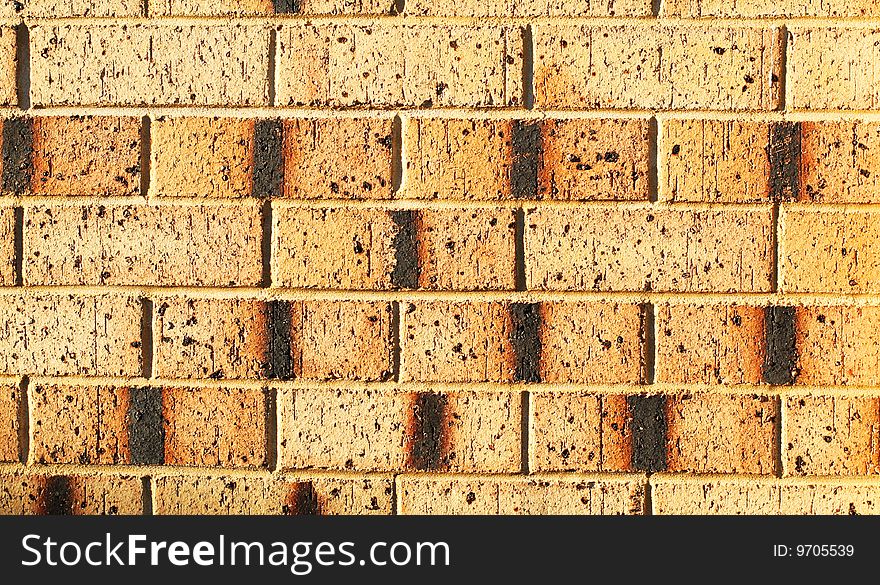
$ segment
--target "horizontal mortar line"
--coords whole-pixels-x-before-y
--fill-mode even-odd
[[[728,481],[736,484],[757,485],[841,485],[880,487],[880,476],[842,476],[826,475],[804,476],[786,476],[781,478],[770,475],[759,476],[739,473],[723,474],[716,473],[706,474],[663,472],[659,472],[651,475],[648,479],[651,484],[658,483],[702,483],[720,481]]]
[[[265,469],[221,468],[223,467],[154,465],[143,466],[131,465],[95,465],[73,464],[0,464],[0,473],[13,473],[20,472],[44,475],[57,474],[83,474],[117,476],[122,475],[147,475],[155,477],[209,477],[213,476],[234,477],[248,477],[272,479],[306,477],[325,478],[329,479],[338,478],[358,479],[362,478],[381,479],[392,479],[393,473],[320,469],[306,469],[269,471]]]
[[[127,196],[73,195],[69,196],[61,195],[0,195],[0,206],[9,205],[25,207],[76,207],[89,206],[93,207],[104,206],[193,207],[236,207],[253,209],[259,211],[264,200],[254,197],[229,198],[161,196],[149,199],[141,195]]]
[[[685,394],[742,395],[758,395],[772,397],[838,396],[851,397],[880,397],[880,386],[779,386],[748,384],[734,385],[662,382],[648,385],[634,384],[603,384],[567,383],[439,382],[407,381],[370,382],[337,380],[325,381],[304,379],[285,381],[274,380],[166,378],[55,376],[32,376],[30,386],[138,387],[145,386],[182,388],[195,390],[221,388],[262,391],[267,389],[297,391],[303,390],[326,391],[385,391],[401,394],[434,391],[454,393],[463,391],[518,394],[525,391],[533,394],[554,393],[627,394],[631,395],[650,394],[680,395]]]
[[[379,200],[315,199],[300,199],[294,200],[285,198],[273,199],[273,208],[315,208],[342,207],[358,209],[383,208],[398,208],[429,210],[434,209],[483,209],[502,208],[516,210],[524,207],[528,209],[547,207],[573,209],[615,209],[638,210],[686,209],[695,211],[736,210],[746,210],[769,211],[773,206],[773,202],[734,203],[674,202],[669,201],[629,200],[546,200],[524,199],[484,200],[426,199],[408,198],[405,189],[400,192],[400,198]],[[880,203],[875,206],[880,210]]]
[[[146,286],[83,286],[59,285],[49,286],[0,287],[0,296],[23,296],[44,294],[93,296],[110,295],[206,299],[300,300],[412,302],[425,301],[472,302],[524,302],[605,301],[630,304],[650,302],[674,305],[789,305],[822,306],[843,305],[856,307],[880,305],[880,294],[796,293],[742,292],[719,293],[684,292],[582,291],[380,291],[241,287],[237,288]]]
[[[482,28],[503,25],[581,25],[614,26],[620,25],[649,27],[654,26],[677,26],[701,28],[712,25],[741,28],[757,27],[762,28],[776,27],[783,24],[837,27],[842,26],[880,26],[880,19],[876,16],[851,16],[843,17],[776,15],[741,17],[731,16],[683,17],[654,16],[649,14],[637,16],[469,16],[422,16],[404,13],[400,15],[387,14],[339,15],[326,14],[320,15],[218,15],[134,16],[46,17],[24,16],[6,21],[11,24],[23,22],[29,26],[84,25],[149,24],[159,26],[196,25],[212,24],[229,26],[242,25],[260,25],[264,26],[317,24],[324,25],[341,24],[366,25],[477,25]]]

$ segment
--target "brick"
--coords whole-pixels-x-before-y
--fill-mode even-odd
[[[851,294],[880,292],[880,253],[874,244],[880,236],[879,213],[872,211],[829,211],[818,209],[785,209],[780,213],[780,249],[781,267],[780,288],[786,292],[830,292]]]
[[[825,203],[880,203],[880,123],[869,121],[801,122],[801,164],[800,168],[801,200]]]
[[[91,24],[35,25],[30,28],[31,49],[32,97],[34,105],[88,105],[99,106],[122,105],[206,105],[251,106],[268,104],[269,45],[267,27],[260,25],[227,24],[219,25],[124,24]]]
[[[774,28],[700,27],[652,25],[646,26],[540,25],[535,27],[535,105],[548,108],[718,109],[731,110],[774,110],[779,102],[782,55],[779,30]]]
[[[13,515],[139,515],[144,512],[142,478],[126,475],[88,475],[80,474],[67,476],[28,472],[23,470],[13,470],[0,473],[0,514]]]
[[[502,477],[437,477],[400,475],[398,479],[398,503],[400,514],[443,514],[466,515],[474,514],[497,515],[559,514],[570,515],[607,515],[644,514],[645,487],[642,479],[628,476],[612,479],[600,479],[590,476],[578,476],[558,478]]]
[[[878,15],[878,5],[872,0],[853,2],[814,0],[786,0],[782,2],[767,3],[760,0],[737,1],[723,0],[667,0],[661,6],[661,16],[693,18],[712,17],[738,17],[753,18],[777,16],[805,17],[814,16],[837,17],[853,17]]]
[[[779,409],[775,400],[767,396],[749,395],[727,395],[700,393],[669,396],[666,402],[667,441],[666,450],[666,470],[705,473],[731,473],[772,474],[776,472],[776,439],[779,422]]]
[[[278,104],[293,106],[348,107],[352,106],[395,107],[468,106],[475,107],[515,106],[522,104],[523,94],[522,76],[523,32],[519,26],[427,25],[393,24],[351,24],[306,23],[284,25],[278,36]]]
[[[333,118],[327,119],[293,119],[284,121],[284,193],[286,197],[302,199],[338,198],[343,199],[390,199],[392,194],[392,120],[388,118]]]
[[[546,391],[530,393],[531,410],[529,435],[531,443],[529,449],[529,469],[533,472],[579,471],[584,472],[614,472],[631,470],[632,452],[632,441],[631,420],[625,396],[600,394],[578,391]]]
[[[0,374],[8,375],[29,374],[43,375],[136,376],[141,375],[141,304],[137,298],[114,295],[64,295],[42,294],[30,295],[8,294],[0,306],[0,321],[4,324],[0,331]]]
[[[784,467],[786,475],[842,475],[847,476],[880,474],[880,401],[877,397],[825,396],[791,396],[784,398],[786,424],[783,429]]]
[[[796,314],[796,349],[798,357],[797,384],[808,385],[875,386],[880,384],[880,307],[872,306],[858,307],[850,306],[798,307]]]
[[[787,55],[788,71],[787,84],[791,89],[790,107],[794,109],[808,109],[813,110],[830,109],[855,110],[876,109],[880,98],[880,90],[872,80],[875,64],[880,58],[880,29],[834,27],[828,28],[793,26],[788,29],[790,35]]]
[[[100,465],[154,464],[252,468],[265,466],[267,462],[265,394],[259,390],[219,388],[136,388],[101,386],[73,386],[35,384],[30,391],[32,427],[31,459],[36,463]]]
[[[876,484],[836,483],[826,481],[811,483],[787,480],[706,480],[702,478],[684,479],[658,476],[652,479],[652,500],[654,514],[692,515],[696,514],[745,515],[830,515],[879,514],[880,489]]]
[[[316,515],[371,515],[392,513],[393,481],[390,477],[369,475],[332,477],[324,475],[318,476],[191,476],[160,475],[153,480],[154,513],[158,515]]]
[[[521,396],[512,392],[406,392],[395,390],[335,390],[280,390],[278,402],[279,422],[279,463],[286,468],[304,469],[309,468],[352,469],[367,471],[433,471],[498,473],[520,471]]]
[[[61,1],[55,0],[19,0],[24,6],[24,15],[31,18],[95,17],[137,17],[143,15],[143,0],[65,0]]]
[[[16,255],[15,248],[15,212],[13,207],[0,207],[0,286],[11,286],[15,284],[15,259]]]
[[[478,120],[431,118],[413,118],[406,125],[407,163],[406,196],[421,199],[505,200],[516,199],[583,200],[646,200],[648,196],[649,129],[647,120],[631,119],[501,120]]]
[[[17,105],[17,91],[16,70],[17,66],[16,49],[16,30],[11,27],[0,27],[0,106]]]
[[[241,16],[279,14],[325,15],[382,15],[395,13],[393,0],[229,0],[228,0],[154,0],[150,4],[150,16],[197,16],[220,15]]]
[[[25,399],[18,385],[8,383],[0,384],[0,462],[19,462],[20,453],[20,434],[22,430],[22,425],[20,421],[20,414]]]
[[[535,208],[526,210],[525,233],[525,271],[527,289],[537,290],[656,291],[683,292],[757,292],[770,290],[773,267],[773,228],[770,210],[702,210],[597,208],[574,209],[552,208]]]
[[[192,299],[166,298],[156,300],[156,320],[155,373],[158,377],[181,378],[247,379],[278,378],[384,380],[390,377],[393,366],[390,304],[381,302],[285,301],[266,302],[249,299]]]
[[[766,326],[764,307],[729,305],[676,305],[662,304],[656,308],[656,381],[666,383],[691,384],[758,384],[762,382],[766,351]]]
[[[420,16],[460,16],[481,18],[492,17],[529,17],[552,16],[648,16],[652,15],[650,3],[639,0],[615,0],[605,3],[580,2],[576,0],[531,0],[525,1],[503,0],[488,0],[465,3],[448,0],[433,1],[425,0],[408,0],[405,13]]]
[[[500,208],[395,210],[375,209],[282,207],[274,210],[274,282],[293,287],[359,289],[417,288],[435,290],[512,290],[515,286],[514,210]]]
[[[24,279],[28,285],[130,285],[179,286],[238,286],[259,285],[262,280],[261,213],[258,206],[205,206],[94,205],[84,206],[31,206],[25,210],[25,256]]]

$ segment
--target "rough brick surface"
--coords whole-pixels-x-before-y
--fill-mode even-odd
[[[13,207],[0,207],[0,286],[10,286],[15,284],[15,260],[16,256],[15,247],[15,212]]]
[[[816,208],[807,210],[799,209],[784,209],[780,215],[781,233],[780,242],[781,290],[790,292],[880,293],[880,253],[876,245],[880,230],[878,223],[879,213],[872,211],[827,211]]]
[[[875,386],[880,385],[880,307],[820,306],[800,308],[796,314],[796,347],[798,358],[797,380],[800,385],[836,385]]]
[[[711,17],[743,17],[748,18],[782,16],[799,17],[803,16],[846,17],[873,16],[880,14],[877,3],[873,0],[846,2],[839,0],[788,0],[770,3],[760,0],[752,0],[731,2],[730,0],[666,0],[661,6],[661,16],[706,18]]]
[[[51,475],[44,473],[34,473],[19,469],[0,473],[0,514],[9,515],[136,515],[144,513],[142,478],[125,475]]]
[[[49,375],[136,376],[141,374],[141,304],[137,298],[117,295],[62,295],[46,294],[32,295],[8,294],[3,297],[0,310],[3,326],[0,330],[0,373],[9,375],[28,374]]]
[[[486,515],[511,514],[619,515],[644,513],[645,499],[645,487],[642,479],[628,478],[599,480],[588,476],[546,479],[538,478],[439,477],[402,475],[398,477],[398,507],[402,514],[481,514]]]
[[[358,106],[392,107],[468,106],[491,107],[521,105],[523,97],[522,67],[523,49],[523,32],[519,26],[502,26],[359,24],[306,24],[285,25],[278,34],[278,103],[284,105],[345,107]]]
[[[880,29],[833,27],[826,28],[794,26],[789,28],[790,37],[787,56],[788,70],[787,86],[792,89],[790,107],[796,109],[831,109],[850,110],[877,109],[880,91],[872,79],[874,63],[880,58]]]
[[[13,105],[17,104],[16,75],[16,69],[17,65],[16,54],[16,32],[14,28],[8,27],[0,27],[0,106]]]
[[[513,392],[474,392],[464,391],[449,393],[418,392],[414,393],[395,390],[310,390],[282,390],[279,394],[279,462],[283,467],[296,469],[319,468],[377,471],[421,470],[467,472],[519,472],[520,466],[521,395]]]
[[[24,279],[28,285],[99,285],[132,284],[178,286],[256,286],[262,281],[261,214],[258,206],[141,206],[96,205],[92,206],[40,206],[29,208],[25,211],[26,251]]]
[[[877,514],[880,491],[875,484],[835,484],[824,482],[813,483],[772,480],[725,480],[721,479],[705,480],[700,478],[686,479],[664,477],[652,479],[652,501],[655,514],[784,515],[830,515]]]
[[[37,24],[30,28],[31,50],[32,98],[35,105],[220,105],[243,106],[266,105],[268,100],[269,41],[267,29],[263,26],[238,24],[230,25],[102,24],[89,23],[57,25]]]
[[[549,108],[646,108],[753,110],[774,110],[778,105],[782,62],[779,30],[774,28],[726,28],[715,26],[688,27],[650,26],[636,28],[620,26],[567,25],[536,25],[535,30],[535,98],[538,105]]]
[[[23,14],[28,17],[39,18],[82,17],[135,17],[143,15],[143,1],[137,0],[19,0],[24,6]]]
[[[614,0],[604,3],[582,2],[575,0],[529,0],[525,1],[509,0],[485,0],[481,2],[465,3],[448,0],[433,1],[425,0],[409,0],[406,4],[406,13],[423,16],[510,17],[573,16],[651,16],[651,5],[643,0]]]
[[[25,398],[18,385],[6,383],[0,386],[0,462],[18,462],[20,457],[22,423],[20,419],[20,413]]]
[[[155,16],[170,16],[234,15],[239,16],[279,14],[324,15],[381,15],[394,13],[394,4],[392,0],[301,0],[289,2],[282,2],[267,0],[154,0],[150,4],[150,15]]]
[[[801,196],[803,200],[827,203],[880,203],[880,123],[867,121],[846,121],[836,122],[801,122]]]
[[[773,228],[770,210],[723,210],[701,211],[652,209],[636,210],[609,207],[580,209],[536,208],[527,209],[525,221],[526,282],[529,289],[556,290],[598,290],[701,292],[758,292],[770,290],[773,265]]]
[[[162,475],[153,479],[154,514],[267,515],[359,515],[391,513],[394,490],[393,481],[390,477],[378,475],[327,477],[329,476],[247,476],[243,477]]]

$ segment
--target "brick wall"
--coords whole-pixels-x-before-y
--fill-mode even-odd
[[[437,514],[879,513],[880,500],[880,212],[880,3],[833,0],[614,0],[602,3],[571,0],[18,0],[0,8],[0,512],[47,514]]]

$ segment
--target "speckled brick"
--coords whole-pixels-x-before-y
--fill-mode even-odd
[[[880,251],[875,244],[880,236],[879,212],[874,211],[849,210],[795,209],[784,208],[780,215],[780,289],[786,292],[837,293],[851,294],[864,293],[872,294],[880,293]]]
[[[24,6],[23,14],[28,17],[35,18],[88,17],[137,17],[143,15],[143,0],[137,0],[19,0]]]
[[[228,0],[154,0],[149,4],[151,16],[207,16],[216,15],[243,16],[276,14],[327,15],[380,15],[395,13],[393,0]]]
[[[551,290],[710,292],[761,292],[770,290],[773,270],[773,228],[770,210],[733,210],[623,209],[612,207],[573,209],[555,208],[528,208],[525,220],[525,275],[528,289]]]
[[[783,463],[786,475],[843,475],[848,476],[877,474],[880,470],[880,399],[873,397],[820,395],[822,396],[790,396],[784,398],[786,424],[783,429]]]
[[[645,506],[645,486],[643,479],[632,476],[622,476],[618,479],[601,479],[590,476],[574,476],[562,478],[518,477],[442,477],[403,475],[397,477],[398,508],[401,514],[506,515],[553,514],[576,515],[610,515],[643,514]]]
[[[30,27],[31,55],[31,91],[33,104],[46,106],[77,105],[109,106],[114,105],[208,105],[255,106],[268,104],[269,34],[266,26],[240,24],[204,25],[76,23],[59,25],[37,24]]]
[[[417,211],[351,208],[276,207],[273,212],[275,273],[272,280],[284,286],[315,288],[362,289],[418,288],[432,290],[512,290],[515,286],[514,210],[493,208],[465,209],[421,209]]]
[[[103,474],[52,475],[19,469],[0,472],[0,514],[9,515],[138,515],[144,513],[142,478],[127,475]]]
[[[523,96],[522,70],[523,48],[523,30],[517,26],[478,25],[345,24],[306,23],[284,25],[278,35],[278,101],[280,105],[336,107],[366,106],[377,107],[421,107],[444,106],[497,107],[522,105]]]
[[[661,16],[692,18],[729,17],[755,18],[780,16],[803,17],[848,17],[875,16],[880,14],[880,8],[874,0],[862,0],[854,2],[845,2],[841,0],[787,0],[769,3],[762,0],[665,0],[661,6]]]
[[[801,200],[823,203],[880,203],[880,122],[871,121],[801,122]]]
[[[800,307],[796,313],[797,350],[798,360],[797,383],[807,385],[880,386],[880,306],[839,306]]]
[[[661,304],[656,309],[656,381],[666,383],[695,384],[758,384],[762,382],[766,350],[765,311],[763,307],[736,305],[677,305]]]
[[[574,200],[647,200],[650,143],[647,119],[474,120],[418,117],[410,119],[406,127],[406,196],[423,199],[499,200],[522,199]]]
[[[22,423],[20,419],[20,412],[26,399],[18,385],[9,383],[0,384],[0,462],[18,462],[20,457]]]
[[[644,0],[612,0],[603,3],[587,2],[576,0],[489,0],[462,2],[451,0],[408,0],[405,9],[406,14],[422,16],[461,16],[482,18],[491,17],[589,16],[651,16],[651,3]]]
[[[668,471],[681,471],[703,473],[729,473],[772,474],[776,473],[776,438],[779,425],[779,409],[776,400],[768,396],[750,395],[727,395],[707,393],[668,396],[666,403],[666,465]]]
[[[880,487],[871,483],[836,483],[826,480],[813,482],[782,480],[730,480],[718,479],[666,477],[655,476],[651,481],[653,510],[654,514],[725,515],[837,515],[880,514]]]
[[[311,468],[350,469],[365,471],[392,471],[411,470],[496,473],[517,472],[521,469],[520,455],[521,401],[519,393],[466,391],[446,392],[409,392],[398,390],[298,389],[280,391],[278,401],[279,421],[279,464],[286,468],[300,469]]]
[[[15,212],[13,207],[0,207],[0,286],[11,286],[15,284]]]
[[[661,26],[657,25],[644,26],[552,25],[535,26],[535,101],[538,106],[548,108],[594,108],[774,110],[779,102],[782,55],[779,30],[775,28]]]
[[[258,206],[203,206],[90,205],[86,206],[35,206],[25,210],[25,253],[24,282],[29,285],[131,285],[180,286],[257,286],[262,281],[261,212]]]
[[[4,296],[0,305],[0,321],[4,324],[0,331],[0,373],[9,375],[28,374],[46,375],[137,376],[141,374],[141,304],[138,298],[113,295],[65,295],[43,294],[31,295],[9,294]]]
[[[880,59],[880,30],[871,28],[817,27],[792,26],[788,28],[790,37],[787,52],[788,77],[786,82],[790,96],[789,107],[795,109],[821,110],[826,109],[857,110],[876,109],[880,100],[880,89],[873,81],[875,63]]]
[[[153,480],[154,513],[158,515],[339,515],[360,515],[391,514],[394,489],[391,477],[381,475],[343,476],[274,475],[242,476],[184,476],[160,475]]]
[[[16,55],[16,32],[14,28],[10,27],[0,27],[0,106],[7,105],[13,105],[17,104],[16,73],[17,62]]]

